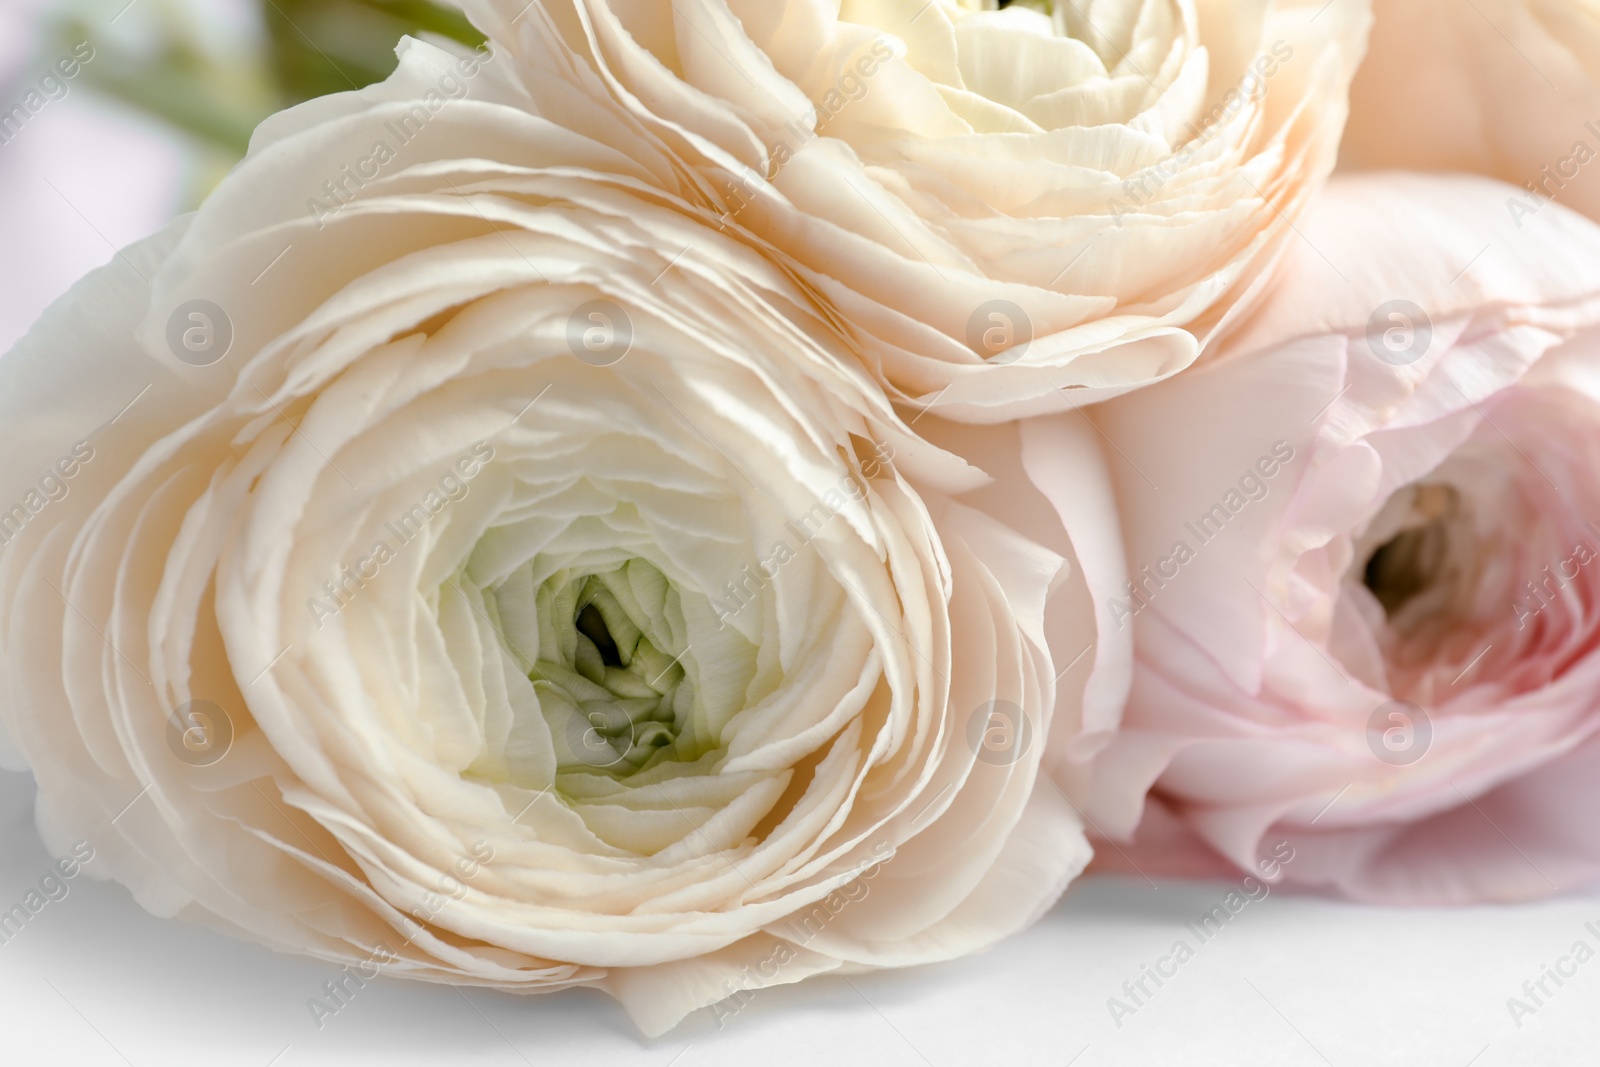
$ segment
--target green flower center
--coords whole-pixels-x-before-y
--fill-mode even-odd
[[[624,777],[664,759],[695,759],[699,753],[685,752],[679,740],[694,709],[694,690],[681,661],[687,650],[675,591],[658,569],[637,557],[609,570],[589,573],[557,572],[541,585],[536,596],[540,656],[527,676],[534,684],[554,744],[559,772],[599,770]]]

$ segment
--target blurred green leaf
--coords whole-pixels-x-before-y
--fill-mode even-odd
[[[86,83],[195,137],[221,164],[210,169],[219,173],[245,154],[253,128],[276,111],[319,96],[356,89],[385,79],[396,67],[395,47],[403,35],[438,35],[476,48],[485,40],[459,11],[428,0],[259,0],[260,21],[265,30],[264,46],[251,53],[223,50],[175,4],[151,0],[137,14],[154,25],[154,44],[142,39],[135,48],[122,37],[99,30],[103,20],[72,12],[60,18],[48,49],[66,51],[71,42],[87,40],[97,49],[94,61],[84,67]]]
[[[89,84],[140,109],[165,120],[196,137],[242,158],[254,126],[272,110],[264,93],[241,94],[221,92],[203,69],[196,70],[176,57],[168,57],[167,62],[135,62],[114,52],[101,51],[97,63],[87,67]]]
[[[460,12],[423,0],[262,0],[263,17],[272,43],[271,64],[288,103],[361,87],[383,80],[396,68],[395,45],[404,34],[434,33],[474,47],[485,41]]]

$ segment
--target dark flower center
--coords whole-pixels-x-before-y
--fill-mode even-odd
[[[1375,549],[1367,560],[1363,572],[1363,583],[1374,595],[1391,621],[1409,604],[1426,594],[1453,583],[1460,577],[1459,556],[1462,545],[1455,543],[1465,533],[1459,496],[1453,488],[1439,485],[1417,486],[1412,504],[1413,521]]]

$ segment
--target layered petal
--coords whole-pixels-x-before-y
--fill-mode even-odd
[[[1518,188],[1507,191],[1499,210],[1514,222],[1532,217],[1552,200],[1600,219],[1600,179],[1591,165],[1600,153],[1600,5],[1591,0],[1475,0],[1471,5],[1435,0],[1375,0],[1371,46],[1352,86],[1350,121],[1341,154],[1346,167],[1463,171],[1493,176]]]
[[[1524,899],[1600,879],[1600,855],[1572,813],[1583,810],[1600,712],[1594,693],[1600,654],[1599,514],[1600,415],[1594,385],[1600,358],[1600,228],[1558,207],[1519,227],[1498,210],[1507,187],[1481,179],[1387,176],[1336,179],[1308,222],[1267,304],[1236,327],[1208,366],[1094,410],[1094,422],[1114,451],[1110,466],[1127,548],[1128,584],[1098,605],[1106,626],[1132,635],[1136,659],[1123,727],[1078,786],[1093,826],[1123,848],[1112,860],[1154,874],[1214,871],[1219,861],[1250,871],[1274,857],[1277,876],[1367,899],[1421,903]],[[1060,419],[1030,422],[1024,434],[1053,434]],[[1034,471],[1045,492],[1066,493],[1062,480]]]
[[[1078,814],[1039,770],[1064,685],[1046,630],[1044,594],[1072,570],[1067,556],[953,498],[983,483],[981,472],[908,427],[860,364],[830,309],[748,241],[713,231],[645,165],[528,110],[519,71],[497,54],[460,55],[408,41],[389,82],[279,115],[260,130],[251,154],[198,214],[126,253],[71,292],[0,365],[0,404],[8,439],[0,642],[9,687],[0,714],[34,770],[46,843],[94,842],[97,874],[126,883],[143,906],[291,951],[407,977],[536,993],[586,985],[610,991],[652,1035],[730,995],[827,971],[915,964],[974,952],[1037,918],[1089,859]]]
[[[1362,51],[1367,19],[1365,0],[1238,5],[1131,0],[1110,3],[997,6],[972,0],[687,0],[669,5],[573,0],[528,7],[514,0],[470,0],[465,9],[490,38],[508,49],[538,113],[588,131],[671,191],[783,260],[837,310],[871,371],[896,400],[958,421],[993,422],[1092,403],[1171,376],[1194,362],[1208,338],[1249,300],[1334,162],[1349,82]]]

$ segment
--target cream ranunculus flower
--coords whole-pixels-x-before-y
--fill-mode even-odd
[[[1181,371],[1230,310],[1241,304],[1332,167],[1368,19],[1365,0],[1280,0],[1247,5],[1152,0],[996,5],[948,0],[683,0],[668,5],[583,0],[467,0],[469,16],[510,54],[542,113],[559,121],[590,107],[585,129],[667,184],[674,193],[766,241],[837,308],[893,397],[963,421],[996,421],[1100,400]]]
[[[1600,26],[1600,1],[1584,0],[1375,0],[1371,47],[1351,89],[1351,115],[1342,151],[1347,167],[1470,171],[1495,177],[1519,187],[1506,192],[1501,213],[1520,225],[1553,200],[1600,219]]]
[[[806,293],[755,251],[686,217],[645,181],[598,183],[587,172],[621,162],[587,139],[529,114],[508,66],[409,42],[390,81],[276,116],[206,207],[82,282],[0,364],[4,519],[3,716],[39,782],[39,825],[51,847],[92,840],[96,872],[128,884],[141,904],[285,949],[396,975],[533,992],[583,985],[611,991],[650,1034],[723,997],[816,974],[949,958],[984,947],[1038,917],[1089,857],[1077,814],[1037,773],[1046,731],[1077,729],[1042,633],[1046,591],[1064,580],[1064,558],[948,497],[982,476],[909,431]]]

